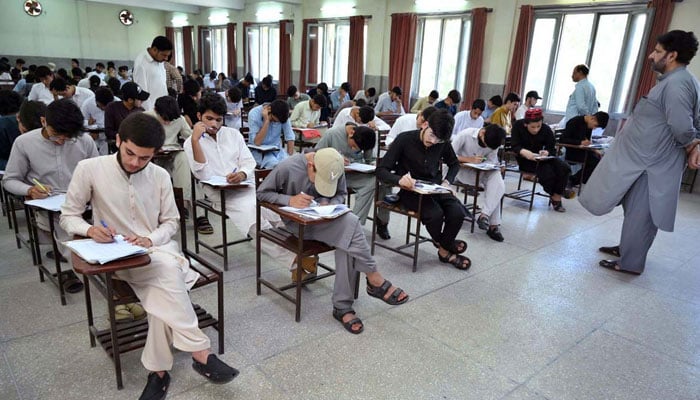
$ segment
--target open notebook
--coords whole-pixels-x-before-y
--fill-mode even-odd
[[[124,239],[122,235],[115,235],[113,243],[100,243],[96,242],[92,239],[85,239],[68,241],[63,243],[87,262],[91,264],[104,264],[113,261],[125,258],[146,254],[149,250],[143,247],[131,244]]]
[[[321,206],[319,205],[300,209],[289,206],[282,207],[279,209],[290,212],[309,218],[316,219],[334,219],[350,211],[350,209],[344,204],[337,204],[333,205],[325,205]]]
[[[212,186],[228,186],[233,185],[227,181],[226,177],[222,176],[218,176],[214,175],[216,176],[212,176],[207,180],[200,181],[203,183],[208,184]],[[238,185],[254,186],[255,184],[254,180],[252,178],[244,180],[238,183]]]

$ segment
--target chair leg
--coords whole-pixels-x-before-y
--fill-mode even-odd
[[[87,275],[83,275],[86,309],[89,335],[91,348],[94,348],[96,345],[96,339],[93,333],[92,329],[94,326],[94,318],[92,309],[90,289],[89,278]]]
[[[533,181],[532,189],[530,197],[529,207],[529,211],[532,211],[534,200],[535,193],[536,189],[537,180],[536,175]]]
[[[217,317],[218,321],[217,326],[219,354],[223,354],[224,352],[225,327],[224,320],[224,291],[223,276],[219,276],[219,279],[217,283],[218,305],[218,312]]]
[[[117,386],[119,390],[123,389],[122,374],[117,328],[116,326],[114,297],[112,277],[113,273],[107,273],[105,279],[106,293],[110,323],[110,327],[112,350],[113,354],[112,355],[115,367]]]

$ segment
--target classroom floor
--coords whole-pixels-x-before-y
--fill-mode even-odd
[[[506,198],[504,208],[503,243],[494,242],[478,229],[472,235],[466,223],[459,237],[468,241],[473,267],[465,273],[438,261],[433,246],[421,244],[418,272],[412,274],[409,260],[380,249],[375,253],[381,273],[412,295],[408,303],[394,308],[364,294],[364,279],[355,308],[365,324],[365,333],[349,335],[331,315],[332,278],[305,288],[301,323],[294,322],[293,305],[267,289],[256,297],[253,242],[232,247],[230,269],[226,274],[226,351],[222,358],[242,372],[231,384],[212,385],[192,370],[189,354],[176,352],[168,399],[635,399],[700,399],[700,193],[681,193],[675,233],[660,232],[651,250],[644,275],[635,277],[599,268],[599,246],[617,244],[622,221],[621,208],[604,217],[591,217],[576,200],[564,201],[568,211],[562,215],[547,208],[546,198],[536,198],[534,209]],[[89,346],[83,291],[69,296],[67,306],[60,306],[57,289],[50,282],[40,283],[27,248],[17,249],[5,220],[0,223],[0,399],[136,399],[145,385],[147,372],[140,363],[140,350],[123,355],[124,389],[117,391],[113,366],[104,350]],[[192,293],[193,301],[213,310],[215,290],[203,289]],[[399,240],[406,222],[394,215],[390,227],[394,242]],[[268,276],[281,282],[290,278],[282,266],[266,269]],[[105,327],[105,302],[96,298],[95,309]],[[218,333],[207,327],[213,345]],[[511,189],[517,182],[509,176],[506,188]]]

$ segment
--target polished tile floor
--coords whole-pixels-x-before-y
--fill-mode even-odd
[[[468,241],[473,267],[466,273],[439,262],[431,245],[422,244],[418,271],[412,274],[409,261],[377,248],[376,256],[381,272],[412,295],[410,303],[392,308],[362,293],[354,306],[366,325],[363,335],[349,335],[331,315],[331,280],[318,282],[305,288],[301,323],[294,322],[292,305],[268,290],[255,294],[254,251],[251,243],[235,246],[226,279],[226,352],[222,358],[241,370],[241,375],[229,385],[210,385],[191,369],[189,355],[177,352],[169,399],[649,399],[700,399],[700,194],[682,193],[675,233],[660,232],[648,258],[647,271],[639,278],[598,268],[598,246],[616,244],[622,221],[620,209],[605,217],[592,217],[575,201],[566,201],[567,213],[560,214],[548,209],[546,199],[537,197],[534,210],[506,198],[504,210],[503,243],[493,242],[480,230],[471,235],[465,225],[459,237]],[[0,222],[0,399],[137,399],[147,375],[140,362],[140,350],[122,357],[125,389],[117,391],[112,363],[100,348],[89,348],[83,292],[69,296],[67,306],[61,306],[54,285],[40,282],[27,249],[17,249],[5,220]],[[212,308],[215,292],[206,289],[192,292],[193,301]],[[266,270],[271,279],[288,280],[287,272],[280,266]],[[391,233],[397,239],[406,223],[396,216],[391,223]],[[95,307],[104,327],[105,302],[99,300]],[[515,186],[514,178],[508,178],[507,187]],[[215,340],[216,330],[205,330]]]

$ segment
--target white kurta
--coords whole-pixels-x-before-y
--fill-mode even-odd
[[[40,101],[48,105],[54,101],[54,97],[52,92],[40,81],[32,86],[29,94],[27,98],[32,101]]]
[[[465,110],[457,113],[454,118],[455,120],[455,124],[453,130],[453,135],[458,133],[468,128],[482,128],[484,124],[484,120],[481,115],[476,119],[471,119],[471,110]]]
[[[173,186],[182,188],[186,198],[188,198],[191,191],[191,186],[190,169],[187,160],[187,156],[181,151],[172,154],[169,158],[163,159],[159,159],[157,163],[162,166],[170,173],[173,180]],[[165,140],[164,145],[179,145],[178,138],[186,139],[191,136],[192,130],[182,115],[180,117],[163,126],[165,133]],[[144,112],[158,119],[157,112],[154,110]]]
[[[139,173],[127,175],[121,167],[115,155],[108,155],[81,161],[76,168],[62,208],[61,225],[68,233],[86,236],[91,225],[81,217],[88,201],[92,205],[94,221],[103,221],[120,234],[148,237],[154,243],[150,253],[151,263],[143,267],[117,272],[117,277],[129,283],[148,313],[149,329],[141,361],[149,371],[171,370],[173,360],[170,348],[171,342],[179,350],[193,352],[210,348],[210,340],[200,329],[187,291],[196,281],[198,274],[189,268],[187,260],[181,256],[178,244],[172,238],[179,228],[179,216],[173,196],[170,178],[165,170],[151,162]]]
[[[89,89],[84,88],[75,86],[75,92],[71,99],[77,104],[80,109],[83,105],[90,100],[95,98],[95,94]]]
[[[391,128],[389,133],[386,138],[386,146],[390,145],[396,138],[400,134],[404,132],[411,131],[418,129],[417,124],[417,114],[410,113],[402,116],[396,119],[393,126]]]
[[[148,99],[141,104],[146,111],[154,109],[155,101],[159,98],[168,95],[166,79],[166,71],[163,62],[157,62],[151,57],[147,50],[143,50],[136,58],[134,62],[134,67],[132,77],[133,81],[150,94]]]
[[[310,100],[299,102],[296,106],[295,106],[290,118],[291,123],[293,127],[298,128],[307,128],[309,123],[313,123],[315,126],[319,124],[320,116],[320,109],[316,111],[310,108]]]

